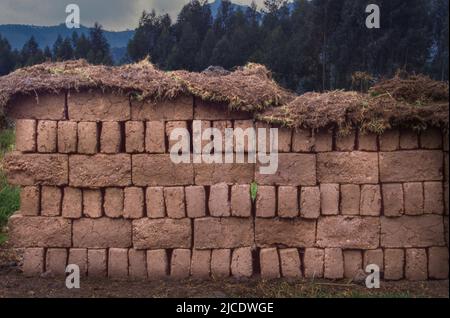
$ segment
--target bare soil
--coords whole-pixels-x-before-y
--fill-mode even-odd
[[[347,281],[304,280],[292,281],[279,280],[269,281],[263,281],[259,279],[252,279],[239,281],[234,279],[225,280],[197,281],[193,280],[152,282],[146,281],[115,281],[107,279],[101,279],[85,278],[81,280],[81,288],[69,290],[65,286],[65,279],[61,277],[49,277],[45,276],[29,278],[24,276],[19,269],[19,262],[15,260],[15,252],[8,249],[0,249],[0,298],[242,298],[326,298],[330,297],[345,298],[428,298],[432,297],[449,298],[449,281],[407,282],[382,282],[379,290],[368,290],[364,285]]]

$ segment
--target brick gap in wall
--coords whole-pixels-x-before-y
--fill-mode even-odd
[[[356,131],[347,139],[350,146],[344,147],[340,140],[338,152],[336,131],[310,130],[302,135],[292,130],[284,130],[280,137],[279,171],[275,176],[260,175],[254,165],[209,166],[205,165],[170,166],[166,122],[184,123],[192,133],[192,120],[200,119],[210,126],[219,121],[231,126],[256,125],[248,114],[225,111],[196,99],[193,103],[172,102],[161,108],[151,106],[138,109],[138,105],[118,96],[89,97],[89,108],[80,105],[75,114],[71,103],[87,99],[80,93],[72,93],[63,105],[52,104],[38,105],[49,109],[48,114],[58,113],[58,106],[64,120],[34,115],[34,104],[28,107],[29,118],[17,119],[17,151],[7,156],[5,166],[10,182],[30,190],[22,191],[21,210],[10,219],[11,239],[15,246],[25,248],[23,271],[28,275],[49,271],[56,274],[69,262],[71,253],[80,249],[91,255],[105,253],[96,265],[93,256],[80,261],[89,275],[96,272],[88,267],[100,265],[101,272],[111,277],[134,275],[132,268],[138,261],[140,268],[146,268],[145,279],[155,265],[148,256],[158,250],[163,276],[196,274],[195,268],[200,261],[211,277],[213,251],[222,251],[225,276],[260,276],[266,278],[300,275],[310,279],[311,272],[317,273],[316,278],[354,278],[345,269],[356,262],[379,261],[386,279],[404,279],[419,280],[448,278],[448,213],[444,211],[446,173],[442,133],[431,128],[417,137],[417,147],[405,150],[400,141],[402,134],[395,130],[388,131],[380,137],[373,135],[362,136]],[[104,154],[102,136],[107,122],[118,123],[117,152]],[[59,189],[61,198],[55,205],[59,213],[54,216],[43,216],[44,186]],[[84,151],[78,146],[85,141],[79,131],[80,123],[96,123],[96,151]],[[44,139],[51,151],[38,152],[39,134],[37,124],[42,121],[53,121],[56,125],[56,138]],[[226,183],[226,192],[220,205],[231,207],[230,211],[218,211],[217,215],[210,210],[211,187]],[[191,201],[203,207],[203,214],[189,217],[187,207],[189,186],[203,187],[204,197]],[[183,215],[169,216],[165,190],[169,188],[179,188],[183,193],[182,199],[175,198]],[[162,138],[163,152],[148,150],[149,122],[162,123],[151,138]],[[97,218],[87,214],[87,191],[98,190],[98,197],[91,203],[100,208]],[[128,151],[126,124],[135,121],[139,130],[132,136],[139,146]],[[254,181],[258,183],[258,201],[252,202],[250,194],[232,190],[237,186],[249,186]],[[112,198],[122,211],[119,216],[109,217],[106,208],[107,193],[113,193]],[[69,194],[75,197],[76,216],[66,216],[64,204]],[[71,135],[59,136],[61,122],[76,122],[76,131],[70,130]],[[159,203],[149,201],[148,189],[158,187],[163,191]],[[129,205],[144,213],[124,218],[124,200],[130,200]],[[283,202],[281,188],[296,190],[295,202]],[[64,155],[59,146],[67,137],[75,146]],[[296,215],[285,215],[281,208],[282,202],[296,209]],[[161,204],[164,214],[154,217],[149,211]],[[129,189],[141,199],[125,199]],[[406,195],[406,189],[419,191],[419,195]],[[326,192],[323,184],[332,190],[337,184],[337,191]],[[344,211],[343,206],[351,206],[356,211]],[[324,203],[335,208],[326,212]],[[405,206],[411,206],[417,210],[405,211]],[[350,191],[342,185],[354,186]],[[34,203],[37,213],[30,211]],[[211,255],[204,260],[200,254]],[[121,189],[115,192],[108,189]]]

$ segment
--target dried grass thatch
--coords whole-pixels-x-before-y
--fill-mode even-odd
[[[448,129],[449,122],[448,117],[449,108],[448,89],[448,83],[434,81],[427,77],[414,75],[403,79],[397,76],[392,79],[383,81],[376,85],[366,94],[354,92],[334,91],[323,93],[307,93],[298,97],[288,104],[281,107],[269,109],[255,116],[260,120],[294,128],[310,128],[317,129],[327,127],[337,128],[339,133],[345,134],[352,128],[358,127],[362,131],[372,132],[380,134],[387,129],[394,127],[406,127],[418,130],[423,130],[430,126]]]
[[[146,60],[139,63],[115,67],[90,65],[84,60],[56,63],[46,63],[18,70],[6,76],[0,78],[0,114],[15,95],[31,95],[49,93],[58,93],[63,90],[101,89],[133,96],[141,100],[159,100],[172,99],[182,94],[192,94],[205,100],[225,102],[232,108],[249,111],[279,105],[293,99],[293,95],[280,87],[269,77],[270,72],[263,66],[252,64],[234,72],[224,75],[211,75],[199,73],[191,73],[183,71],[173,72],[164,72],[156,68]]]
[[[155,101],[175,98],[180,95],[191,94],[204,100],[227,104],[232,109],[252,112],[258,120],[294,128],[314,128],[333,127],[344,133],[355,127],[365,131],[380,133],[391,127],[404,126],[422,130],[430,126],[448,128],[449,90],[448,83],[434,81],[423,75],[406,76],[399,73],[392,79],[382,81],[370,89],[368,94],[354,92],[334,91],[323,93],[307,93],[301,96],[297,96],[279,86],[272,80],[270,72],[263,65],[251,64],[231,72],[216,68],[212,68],[202,73],[195,73],[184,71],[164,72],[156,68],[148,61],[116,67],[89,65],[85,60],[56,63],[46,63],[22,69],[0,78],[0,115],[15,96],[54,93],[67,90],[100,89],[129,95],[142,100],[150,99]]]
[[[224,72],[212,72],[194,73],[183,71],[178,71],[171,73],[175,78],[185,85],[192,94],[205,100],[209,100],[215,102],[225,102],[233,109],[249,111],[259,111],[269,107],[282,105],[294,99],[295,95],[281,88],[272,80],[270,72],[262,65],[250,63],[245,67],[228,74]]]

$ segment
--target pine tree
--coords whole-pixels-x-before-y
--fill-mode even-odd
[[[9,73],[14,69],[15,65],[15,61],[13,53],[11,49],[11,46],[9,42],[5,37],[4,39],[0,33],[0,76],[5,75]]]
[[[21,51],[20,52],[20,62],[21,66],[30,66],[44,62],[45,60],[42,50],[39,48],[38,44],[33,36],[24,44],[24,45]]]
[[[90,49],[87,55],[87,59],[89,63],[96,64],[102,64],[109,65],[113,64],[112,59],[110,52],[110,47],[103,33],[102,27],[96,22],[94,26],[90,31],[89,37],[90,45]]]

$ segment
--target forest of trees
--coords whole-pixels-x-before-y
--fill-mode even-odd
[[[85,59],[93,64],[105,64],[109,65],[113,63],[109,45],[103,34],[103,31],[100,25],[96,24],[90,31],[89,36],[82,35],[80,36],[75,31],[70,38],[63,38],[59,35],[52,48],[47,46],[42,50],[32,36],[24,45],[21,50],[12,50],[9,42],[0,35],[0,75],[4,75],[18,68],[38,64],[47,61],[62,61],[76,59]]]
[[[167,15],[158,15],[154,11],[142,14],[134,36],[128,44],[127,55],[121,63],[135,62],[148,57],[159,67],[166,70],[182,69],[200,71],[211,65],[217,65],[229,69],[250,62],[262,63],[271,69],[277,81],[282,85],[299,93],[313,90],[318,91],[342,88],[352,88],[352,75],[356,72],[363,72],[370,78],[376,79],[385,76],[391,76],[397,69],[428,74],[436,79],[448,81],[449,37],[448,0],[371,0],[370,3],[379,4],[381,11],[381,29],[367,29],[365,25],[366,15],[365,10],[367,2],[359,0],[295,0],[295,6],[289,6],[286,0],[265,0],[263,13],[259,12],[254,4],[245,10],[235,10],[228,0],[223,0],[215,19],[206,0],[192,0],[182,8],[175,22]],[[46,47],[42,52],[31,38],[20,52],[12,52],[6,40],[0,37],[0,74],[5,74],[16,67],[34,64],[47,59],[60,60],[84,58],[95,64],[111,64],[111,54],[100,27],[96,26],[88,37],[74,35],[71,39],[58,39],[52,49]]]

